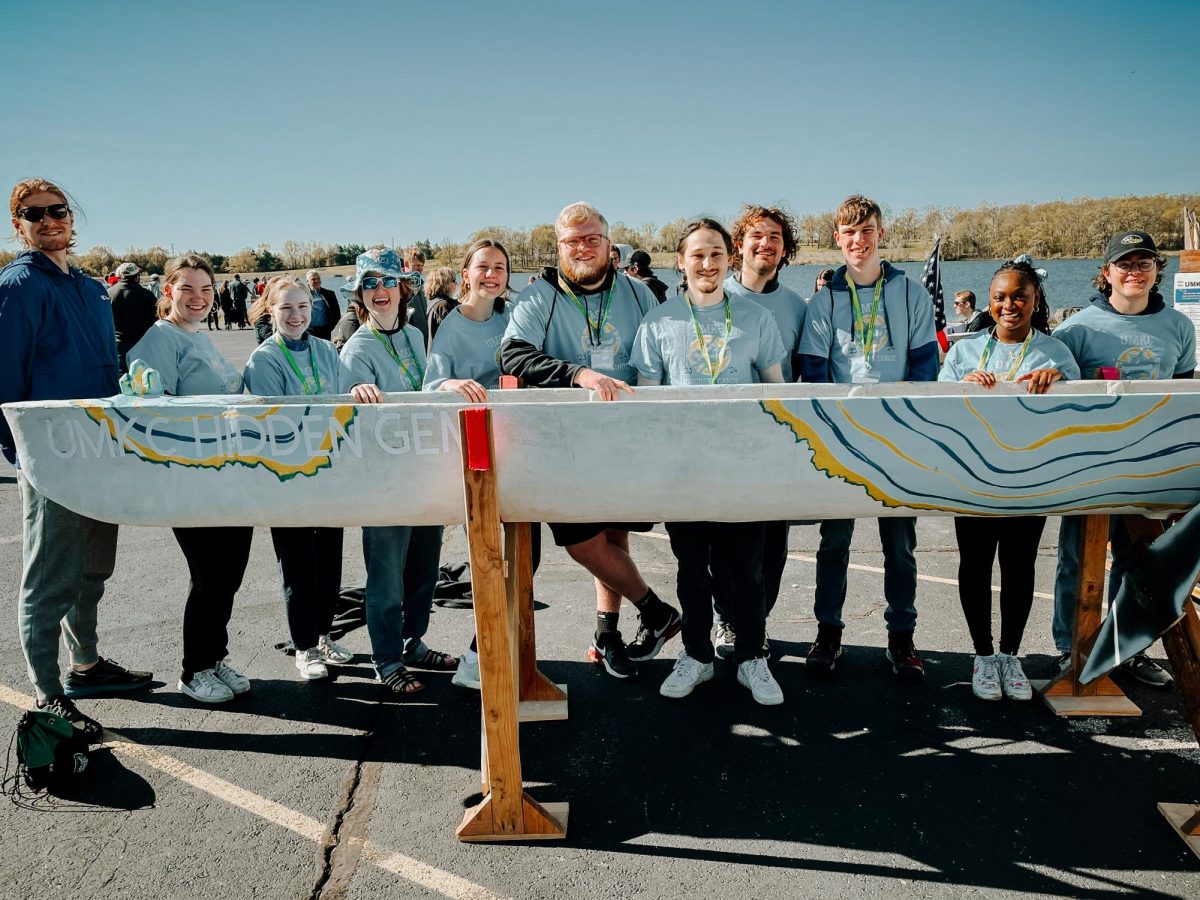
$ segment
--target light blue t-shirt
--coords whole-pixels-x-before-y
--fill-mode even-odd
[[[1064,321],[1053,335],[1069,347],[1086,378],[1099,378],[1098,367],[1116,367],[1122,380],[1167,379],[1195,370],[1196,365],[1195,327],[1189,318],[1177,310],[1165,306],[1155,312],[1139,315],[1121,315],[1106,305],[1094,303]]]
[[[808,303],[804,297],[792,289],[781,284],[773,291],[766,293],[757,293],[745,287],[730,274],[723,284],[725,291],[736,298],[746,298],[760,305],[771,313],[780,333],[786,353],[781,363],[785,382],[791,383],[795,378],[792,367],[792,355],[797,352],[808,310]]]
[[[586,306],[593,321],[597,323],[602,303],[608,302],[608,309],[601,335],[597,336],[595,329],[590,327],[582,312],[563,291],[541,278],[524,288],[512,312],[504,338],[520,340],[557,359],[589,368],[604,375],[630,383],[635,380],[636,370],[629,360],[633,339],[645,315],[659,304],[646,285],[619,273],[614,278],[611,301],[607,301],[608,291],[575,295]],[[605,355],[612,353],[612,366],[599,365],[594,349]]]
[[[936,343],[932,300],[920,284],[907,278],[902,271],[884,262],[883,269],[885,280],[873,329],[871,312],[875,285],[862,286],[857,292],[866,329],[858,328],[846,279],[847,269],[843,266],[836,271],[833,281],[811,298],[798,353],[829,360],[833,383],[883,383],[909,381],[909,352]],[[865,348],[861,335],[864,330],[870,333],[871,348]]]
[[[752,302],[741,302],[729,295],[729,323],[727,327],[725,303],[690,309],[685,294],[670,298],[650,312],[641,324],[635,340],[632,362],[640,374],[651,380],[670,385],[707,385],[713,383],[709,362],[717,371],[717,384],[747,384],[760,381],[760,374],[786,357],[786,351],[771,312]],[[697,324],[704,340],[703,349],[696,333]]]
[[[338,393],[339,369],[340,362],[337,351],[330,342],[309,335],[299,341],[282,339],[277,334],[259,345],[249,358],[243,375],[247,391],[263,396],[329,395]],[[296,373],[280,345],[281,339],[304,378]]]
[[[243,387],[242,374],[219,353],[207,335],[202,332],[189,332],[164,319],[159,319],[129,352],[127,357],[131,368],[138,361],[158,371],[165,393],[177,396],[216,394],[241,394]]]
[[[457,307],[442,321],[431,344],[423,390],[434,391],[448,379],[473,379],[490,390],[499,388],[500,366],[500,347],[511,315],[508,308],[502,313],[494,312],[487,321],[477,322],[464,315],[461,307]]]
[[[403,329],[391,335],[375,331],[366,323],[347,340],[341,351],[339,380],[341,388],[347,392],[357,384],[372,384],[386,392],[399,392],[419,390],[424,377],[426,362],[423,337],[413,325],[405,325]],[[389,346],[396,353],[396,360],[389,351]]]
[[[1070,350],[1064,343],[1033,328],[1029,346],[1012,376],[1012,380],[1036,370],[1051,368],[1060,370],[1063,380],[1079,380],[1080,371]],[[991,337],[991,329],[957,342],[950,348],[937,379],[943,382],[960,382],[968,374],[979,370],[981,359]],[[1021,353],[1024,342],[1010,344],[992,340],[985,370],[997,375],[998,380],[1005,380]]]

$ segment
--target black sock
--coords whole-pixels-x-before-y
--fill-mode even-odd
[[[648,589],[646,594],[639,600],[633,601],[635,606],[638,610],[643,622],[651,627],[656,627],[665,621],[667,608],[665,603],[658,597],[652,589]]]
[[[604,634],[618,632],[619,612],[598,612],[597,616],[596,637],[598,638]]]

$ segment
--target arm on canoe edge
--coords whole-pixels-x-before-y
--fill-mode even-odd
[[[501,367],[503,373],[520,377],[528,386],[543,387],[576,387],[575,379],[585,367],[557,359],[528,343],[517,338],[508,338],[503,341],[501,347]]]

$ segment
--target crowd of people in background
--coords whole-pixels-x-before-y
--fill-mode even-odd
[[[647,252],[610,242],[607,218],[588,203],[568,204],[554,221],[559,258],[512,298],[510,255],[497,240],[475,241],[457,269],[426,269],[423,253],[376,248],[360,255],[339,299],[315,270],[304,275],[218,281],[207,258],[187,253],[168,262],[157,297],[131,262],[120,266],[108,291],[68,261],[75,237],[73,204],[63,188],[41,179],[18,182],[9,197],[13,228],[26,249],[0,273],[0,402],[113,396],[125,370],[156,371],[156,382],[166,394],[350,395],[359,404],[382,403],[392,392],[447,391],[479,404],[510,374],[529,387],[579,387],[610,403],[641,388],[766,383],[968,382],[985,389],[1010,381],[1042,395],[1060,381],[1084,378],[1191,378],[1195,368],[1194,326],[1158,293],[1164,262],[1150,234],[1134,230],[1114,234],[1104,250],[1091,303],[1051,334],[1044,274],[1028,256],[1005,262],[994,272],[985,310],[970,291],[954,296],[962,334],[941,360],[928,291],[879,255],[886,225],[879,203],[857,194],[838,207],[833,225],[844,265],[819,272],[810,297],[780,283],[780,273],[797,255],[796,223],[778,207],[748,205],[731,225],[701,217],[684,228],[674,259],[683,281],[674,293],[655,275]],[[760,705],[784,702],[770,665],[769,618],[778,599],[792,522],[664,523],[677,564],[673,606],[648,583],[629,548],[629,533],[650,530],[647,522],[547,523],[554,540],[592,578],[597,608],[588,656],[614,678],[631,679],[679,633],[682,647],[659,693],[681,699],[713,677],[717,659],[732,660],[738,681]],[[116,527],[81,517],[43,496],[21,475],[19,479],[25,522],[18,627],[37,701],[95,737],[101,727],[74,705],[75,698],[145,688],[152,678],[98,654],[97,606],[115,564]],[[399,698],[424,689],[421,672],[452,672],[456,685],[479,688],[476,643],[456,657],[426,644],[442,539],[441,526],[363,527],[366,622],[376,679]],[[974,649],[972,691],[983,700],[1030,699],[1019,652],[1033,600],[1034,563],[1045,517],[956,518],[960,600]],[[228,660],[228,627],[251,550],[252,527],[173,528],[191,578],[183,616],[179,692],[202,703],[227,702],[253,686]],[[308,527],[303,521],[270,530],[298,677],[317,680],[353,658],[329,632],[344,560],[342,529]],[[902,516],[876,520],[883,553],[887,666],[899,684],[921,683],[926,673],[917,645],[916,519]],[[821,520],[813,605],[817,626],[804,666],[815,675],[830,676],[841,668],[853,519]],[[1064,666],[1070,658],[1079,521],[1067,516],[1060,531],[1053,636]],[[223,357],[206,333],[222,326],[256,328],[260,342],[242,371]],[[1112,595],[1130,561],[1130,545],[1114,517]],[[1170,674],[1142,655],[1130,670],[1147,683],[1167,685]],[[998,552],[1001,576],[999,642],[993,639],[991,573]],[[626,600],[637,618],[631,642],[624,641],[619,622]],[[0,421],[0,448],[21,471],[7,425]],[[60,637],[68,647],[71,667],[63,679],[57,655]]]

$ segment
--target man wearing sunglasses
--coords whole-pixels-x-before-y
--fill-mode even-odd
[[[611,261],[607,219],[596,209],[586,203],[574,203],[563,209],[555,223],[559,268],[549,267],[520,293],[501,346],[502,372],[522,378],[527,385],[539,387],[579,387],[594,391],[600,400],[616,401],[638,374],[628,361],[632,342],[643,317],[659,304],[645,284],[617,272]],[[681,619],[678,611],[661,601],[641,576],[628,551],[628,531],[649,531],[650,524],[610,523],[550,523],[555,542],[594,576],[597,599],[597,626],[589,657],[616,678],[627,678],[637,674],[637,662],[652,659],[666,641],[680,631]],[[617,627],[622,596],[627,597],[639,611],[640,626],[634,642],[626,646]]]
[[[118,360],[111,304],[103,286],[67,262],[74,241],[74,218],[63,190],[43,178],[19,182],[9,196],[14,236],[27,248],[0,272],[0,402],[107,397],[118,393]],[[147,672],[133,672],[97,655],[97,606],[115,564],[117,526],[81,517],[43,496],[21,474],[11,431],[0,416],[0,451],[17,469],[24,517],[22,581],[18,601],[18,628],[38,704],[71,722],[92,740],[99,740],[101,725],[78,711],[71,699],[147,687],[152,676]],[[65,639],[73,665],[64,682],[60,677],[58,650],[60,635]]]

